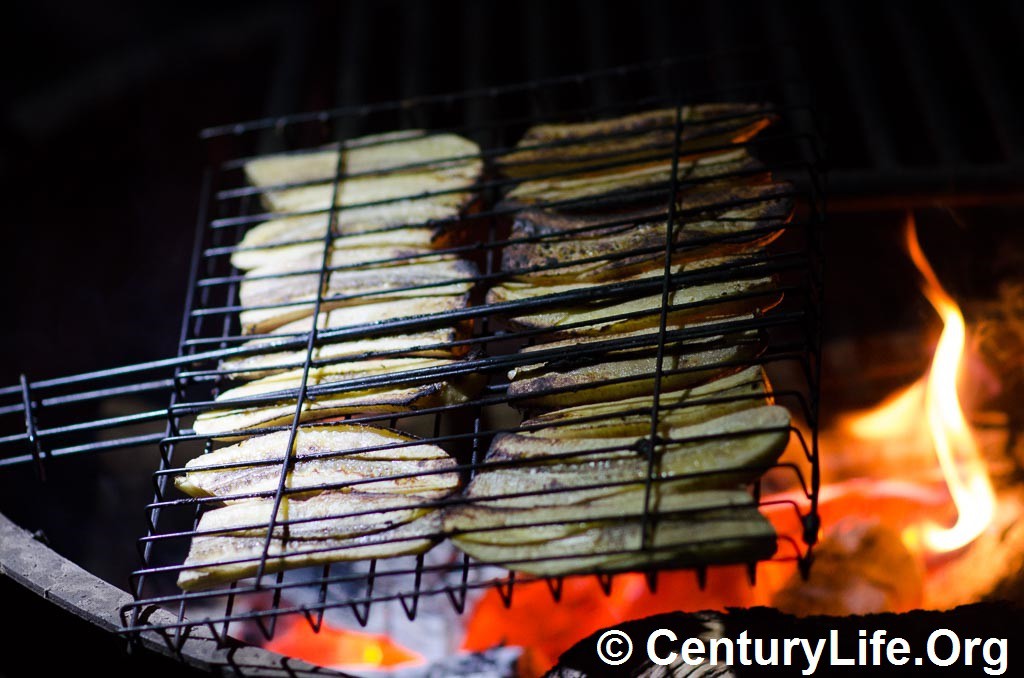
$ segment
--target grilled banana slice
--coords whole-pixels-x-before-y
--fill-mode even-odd
[[[368,302],[430,296],[462,296],[470,291],[478,274],[475,266],[470,262],[452,257],[444,257],[437,261],[396,266],[337,270],[329,274],[322,294],[321,311]],[[240,285],[240,301],[243,308],[240,314],[243,331],[250,333],[264,333],[281,325],[312,314],[314,310],[320,279],[320,273],[291,273],[269,277],[260,277],[260,269],[256,269]]]
[[[515,316],[508,319],[510,325],[527,329],[551,328],[552,336],[575,337],[598,336],[660,327],[662,296],[661,292],[636,298],[620,297],[603,298],[599,297],[589,302],[576,301],[568,305]],[[768,310],[779,303],[782,295],[772,292],[776,282],[770,277],[765,276],[754,278],[685,286],[670,292],[667,299],[670,309],[667,316],[668,324],[676,326],[717,318],[724,318]],[[537,298],[550,294],[551,287],[527,286],[516,282],[490,289],[489,298],[490,303]],[[579,289],[575,286],[557,286],[558,293]]]
[[[315,491],[331,484],[353,483],[345,488],[354,492],[403,493],[431,496],[448,493],[457,487],[459,480],[455,462],[440,448],[399,432],[375,427],[342,424],[299,428],[296,435],[292,467],[289,471],[285,487],[292,491]],[[175,486],[190,496],[202,497],[207,496],[227,497],[242,493],[255,493],[276,490],[287,449],[290,431],[280,431],[245,439],[241,442],[193,459],[186,464],[183,475],[175,477]]]
[[[463,403],[483,385],[479,376],[468,375],[443,381],[398,382],[385,386],[371,386],[332,393],[320,393],[304,400],[299,418],[302,422],[346,414],[405,412],[426,408]],[[216,400],[219,406],[199,414],[193,426],[196,434],[217,437],[234,437],[242,430],[291,423],[295,415],[298,389],[301,383],[302,370],[292,370],[260,379],[224,392]],[[377,361],[367,361],[363,363],[340,363],[310,370],[307,387],[341,384],[345,381],[392,373],[397,381],[402,377],[401,370],[385,369],[376,365]],[[266,404],[233,407],[232,402],[255,397],[266,397],[274,399]],[[446,365],[452,362],[443,360],[405,359],[416,362],[416,369]]]
[[[432,511],[423,516],[390,529],[343,538],[310,539],[287,539],[273,538],[270,543],[264,572],[270,574],[288,569],[339,562],[420,554],[432,548],[442,537],[440,511]],[[265,537],[200,535],[193,538],[189,553],[178,578],[178,586],[187,591],[203,589],[255,575],[264,549]]]
[[[507,392],[518,408],[562,408],[652,395],[658,366],[656,356],[616,359],[606,355],[595,358],[598,362],[576,367],[566,363],[551,363],[517,368],[509,374],[510,382]],[[750,361],[764,349],[760,342],[736,341],[719,346],[708,344],[705,349],[699,345],[667,345],[662,364],[661,388],[669,391],[687,388],[739,370],[734,365]],[[580,355],[581,363],[588,358]]]
[[[517,507],[549,503],[577,503],[642,488],[648,472],[648,460],[639,450],[647,442],[642,438],[611,438],[606,440],[589,438],[559,439],[520,435],[497,439],[487,458],[487,465],[471,481],[466,494],[475,500],[490,499],[494,505]],[[731,487],[754,479],[779,458],[789,440],[789,415],[784,407],[770,406],[740,412],[690,426],[670,429],[667,443],[658,446],[653,477],[672,484],[663,493]]]
[[[502,204],[507,207],[539,206],[570,209],[598,198],[605,200],[611,197],[633,198],[641,191],[659,189],[669,186],[672,179],[672,164],[670,156],[660,160],[599,171],[590,171],[524,181],[509,192]],[[686,185],[694,183],[715,181],[727,176],[764,174],[763,165],[756,160],[743,148],[738,148],[679,159],[676,174],[677,181]],[[594,205],[585,205],[591,210]]]
[[[302,540],[337,539],[375,533],[394,528],[425,515],[435,509],[436,498],[419,495],[364,492],[328,491],[306,498],[297,498],[293,495],[284,495],[281,499],[274,530],[275,538]],[[274,499],[269,498],[239,501],[203,513],[197,528],[199,534],[257,537],[266,536],[273,510]]]
[[[669,427],[665,435],[666,443],[658,448],[662,465],[670,471],[677,459],[703,467],[702,454],[708,454],[708,463],[729,461],[729,451],[735,448],[737,465],[765,465],[764,458],[777,456],[788,441],[790,420],[787,408],[775,405],[766,405],[731,413],[689,425]],[[646,455],[640,452],[650,430],[639,436],[615,437],[565,437],[533,431],[502,434],[495,438],[487,457],[488,462],[522,462],[531,464],[531,472],[539,464],[571,465],[576,462],[594,463],[607,460],[620,460],[628,463],[622,468],[635,464],[638,469],[646,469]],[[546,471],[556,471],[555,466],[543,466]],[[714,459],[716,449],[722,452]],[[504,469],[512,473],[517,469]]]
[[[767,394],[767,383],[760,366],[754,366],[736,373],[688,389],[662,392],[659,399],[659,425],[663,436],[670,427],[688,426],[736,412],[772,403]],[[654,400],[650,395],[606,403],[597,403],[552,411],[523,422],[523,428],[538,438],[608,438],[649,435],[651,428],[651,409]]]
[[[773,225],[780,222],[787,222],[792,218],[794,187],[789,182],[728,179],[680,189],[675,202],[677,224],[683,225],[674,231],[680,243],[685,243],[687,239],[734,236],[742,237],[757,225]],[[660,195],[628,209],[606,209],[600,205],[594,210],[575,209],[566,211],[543,207],[525,208],[516,213],[513,231],[523,238],[541,238],[573,235],[582,238],[623,235],[639,224],[659,222],[663,225],[667,219],[667,207]]]
[[[477,144],[453,134],[430,134],[414,131],[367,137],[345,143],[341,159],[336,149],[257,158],[244,166],[251,184],[263,189],[263,202],[271,211],[300,213],[262,222],[248,231],[232,255],[232,264],[243,271],[273,263],[321,254],[328,228],[333,224],[334,250],[388,247],[435,248],[450,237],[452,228],[477,199],[473,189],[483,169]],[[335,187],[334,178],[340,167],[346,177]],[[339,209],[331,211],[332,197]]]
[[[439,169],[477,160],[480,148],[469,140],[452,134],[444,133],[431,134],[423,130],[403,130],[388,133],[369,135],[347,140],[342,143],[342,168],[347,174],[394,173],[417,171],[425,167]],[[246,163],[245,172],[251,184],[264,187],[334,178],[339,162],[337,144],[320,149],[259,157]]]
[[[523,178],[543,173],[567,172],[612,162],[639,161],[659,152],[671,152],[676,142],[676,108],[666,108],[594,122],[538,125],[529,129],[517,145],[517,150],[499,157],[497,162],[507,176]],[[713,147],[747,141],[772,122],[773,116],[763,104],[719,103],[683,107],[679,114],[682,123],[678,137],[680,152],[685,155]]]
[[[753,313],[688,323],[680,323],[671,318],[666,324],[666,345],[696,346],[702,344],[720,343],[724,341],[753,342],[758,336],[755,330],[743,330],[736,324],[755,320]],[[602,343],[610,346],[610,342],[620,342],[622,346],[634,345],[618,349],[609,349],[607,354],[612,357],[623,357],[628,355],[656,351],[657,337],[661,327],[653,321],[651,326],[628,331],[609,333],[602,335],[588,334],[563,338],[556,336],[550,341],[543,337],[544,343],[524,346],[520,353],[534,353]],[[660,320],[660,314],[656,314],[653,320]]]
[[[487,299],[488,303],[493,303],[560,294],[582,290],[593,290],[589,297],[595,300],[605,298],[609,294],[603,294],[606,288],[589,281],[552,281],[548,284],[541,284],[537,279],[523,281],[514,280],[492,287],[488,292]],[[700,276],[711,275],[718,269],[728,268],[735,273],[732,279],[753,277],[745,270],[756,265],[757,261],[749,257],[731,256],[698,258],[697,259],[671,265],[668,272],[672,276]],[[617,282],[651,281],[649,287],[660,290],[660,285],[655,284],[665,273],[664,268],[652,268],[621,277]],[[704,283],[695,279],[689,283],[696,285]]]
[[[347,359],[388,359],[385,355],[401,358],[414,357],[450,357],[464,354],[464,350],[452,344],[465,336],[453,328],[441,328],[434,330],[416,333],[377,337],[325,344],[314,348],[311,356],[313,363],[331,363]],[[304,348],[298,350],[271,352],[228,359],[221,362],[220,371],[232,379],[253,380],[303,366],[307,353]]]
[[[458,295],[407,297],[341,306],[327,310],[322,309],[317,318],[317,327],[322,330],[347,328],[387,321],[403,321],[421,318],[422,323],[405,326],[410,330],[414,330],[424,325],[436,324],[438,315],[467,308],[469,304],[469,294]],[[267,338],[253,339],[254,342],[271,341],[275,335],[308,333],[312,326],[312,314],[274,328],[267,333]]]
[[[342,307],[322,312],[317,319],[317,329],[322,330],[339,330],[389,321],[402,323],[402,329],[393,334],[329,341],[313,349],[312,360],[325,362],[348,358],[367,359],[381,357],[386,353],[391,357],[419,357],[448,358],[465,356],[469,346],[457,342],[468,337],[470,322],[454,320],[447,326],[436,327],[439,315],[467,308],[469,295],[450,295],[438,297],[406,298]],[[303,366],[306,356],[305,344],[312,325],[312,315],[274,328],[267,335],[245,343],[243,349],[265,348],[265,352],[229,358],[222,361],[220,370],[230,378],[253,380]],[[274,350],[286,343],[292,348],[288,350]],[[303,345],[295,349],[297,340]]]
[[[670,563],[673,567],[758,561],[770,557],[776,550],[776,534],[770,523],[753,508],[738,508],[695,513],[682,517],[655,521],[651,528],[651,538],[647,549],[642,550],[643,525],[638,521],[589,528],[562,538],[539,542],[515,545],[488,544],[454,536],[453,541],[461,550],[480,561],[539,576],[557,576],[595,571],[608,572],[638,569],[661,563]]]
[[[399,245],[386,245],[357,248],[331,248],[327,260],[327,267],[333,269],[372,268],[383,268],[407,265],[411,263],[425,263],[442,260],[431,248]],[[262,276],[274,276],[286,273],[318,273],[323,261],[323,247],[317,251],[302,257],[285,257],[275,260],[271,260],[249,273],[245,278],[252,279]]]
[[[278,212],[325,209],[333,204],[344,206],[393,201],[364,208],[385,213],[407,213],[415,207],[460,208],[470,198],[466,190],[477,181],[482,169],[479,146],[455,134],[429,134],[413,132],[365,137],[345,144],[340,159],[337,149],[265,157],[246,162],[245,171],[251,184],[266,189],[261,196],[267,208]],[[340,171],[343,177],[336,187],[334,179]],[[296,184],[301,186],[287,188],[281,187]],[[430,197],[419,197],[428,192]]]
[[[494,507],[472,499],[467,503],[450,506],[444,510],[443,523],[446,531],[459,541],[512,546],[543,542],[564,537],[603,525],[609,525],[625,520],[640,519],[644,511],[645,493],[642,489],[622,492],[588,501],[569,504],[554,503],[523,508]],[[660,483],[654,482],[650,497],[649,514],[664,519],[670,513],[682,514],[713,509],[755,506],[751,494],[741,489],[730,489],[677,493],[662,493]],[[539,497],[540,501],[559,498],[555,496]]]
[[[270,264],[322,255],[328,226],[331,216],[327,211],[310,214],[277,218],[263,222],[250,229],[232,252],[231,264],[241,270],[249,270]],[[340,213],[335,215],[335,237],[331,244],[332,250],[345,249],[356,251],[366,248],[403,247],[422,249],[438,249],[451,239],[453,234],[448,227],[456,222],[458,214],[449,209],[440,213],[448,216],[436,218],[440,223],[424,226],[418,224],[430,222],[430,216],[436,213],[424,209],[403,215],[411,220],[412,225],[404,225],[396,215],[390,215],[394,223],[377,223],[368,217],[362,223],[351,223],[352,214],[347,214],[343,220]]]

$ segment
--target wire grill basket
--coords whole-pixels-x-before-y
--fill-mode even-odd
[[[616,571],[644,571],[653,587],[659,570],[743,561],[753,570],[761,558],[795,559],[806,567],[817,530],[820,238],[823,198],[813,120],[805,92],[792,83],[761,77],[723,84],[708,76],[708,65],[726,59],[757,65],[757,52],[740,52],[667,61],[481,91],[269,119],[205,130],[213,163],[205,178],[178,357],[166,361],[4,389],[2,415],[24,419],[24,431],[0,440],[1,464],[48,463],[48,458],[138,444],[158,444],[160,459],[132,591],[137,601],[123,610],[126,633],[154,627],[143,614],[152,604],[177,611],[177,637],[198,624],[225,635],[233,621],[254,620],[269,638],[280,615],[302,613],[317,628],[330,607],[350,607],[364,624],[373,603],[398,600],[411,620],[423,596],[445,595],[460,612],[470,590],[495,586],[510,600],[515,582],[546,577],[556,599],[562,575],[593,574],[608,588]],[[346,230],[361,210],[444,199],[462,200],[458,213],[415,225],[433,232],[431,246],[389,250],[364,245],[410,232],[409,223]],[[481,149],[475,154],[391,163],[386,169],[347,167],[354,138],[372,154],[410,139],[385,133],[400,129],[461,136]],[[355,204],[341,195],[352,182],[476,163],[483,167],[469,186],[391,193]],[[168,409],[65,425],[39,423],[54,409],[119,393],[167,391]],[[329,175],[257,186],[245,179],[253,159],[268,155],[302,160],[310,150],[335,161]],[[586,133],[582,143],[561,137],[519,142],[535,126],[609,119],[663,110],[653,126]],[[734,530],[756,506],[789,504],[796,532],[746,538]],[[251,227],[284,217],[320,225],[268,246],[242,241]],[[755,102],[758,117],[773,124],[755,134],[720,135],[750,118],[733,107],[694,117],[706,102]],[[589,191],[593,179],[643,165],[662,174],[612,191]],[[81,443],[74,437],[146,421],[167,421],[163,432]],[[324,415],[343,436],[371,430],[354,449],[322,449],[308,432],[324,429]],[[728,456],[783,437],[789,447],[782,460],[728,462]],[[218,457],[196,474],[203,456],[256,436],[276,452]],[[232,264],[286,246],[299,253],[289,264],[243,271]],[[310,189],[321,191],[323,208],[282,208],[273,197]],[[228,477],[227,490],[181,492],[181,478],[213,478]],[[564,156],[595,142],[632,150],[567,162]],[[793,419],[736,418],[768,402],[787,407]],[[233,574],[183,592],[175,580],[228,568]],[[188,550],[214,543],[218,556],[196,564]],[[648,238],[617,247],[637,224],[641,213]],[[303,468],[321,476],[315,491],[296,480]],[[777,488],[795,489],[801,500],[771,498]],[[254,303],[245,290],[272,291],[268,302]],[[319,592],[297,604],[289,593],[300,588]],[[381,486],[419,489],[398,494],[375,493]],[[303,576],[286,576],[283,570],[308,564]],[[705,462],[677,465],[674,453]],[[388,303],[407,310],[379,316]]]

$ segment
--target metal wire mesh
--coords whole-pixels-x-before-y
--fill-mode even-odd
[[[124,610],[127,633],[150,627],[142,613],[153,604],[177,610],[177,634],[200,624],[223,636],[235,621],[252,620],[270,638],[280,615],[302,613],[318,628],[326,608],[349,606],[363,624],[373,603],[398,600],[412,619],[422,595],[446,595],[460,612],[470,589],[496,586],[509,601],[515,582],[547,576],[554,596],[565,574],[594,573],[608,586],[615,571],[646,571],[653,587],[659,569],[755,561],[768,557],[806,561],[817,530],[817,414],[820,282],[818,240],[824,202],[806,93],[792,83],[760,78],[721,86],[694,76],[721,59],[758,60],[755,52],[674,60],[482,91],[293,116],[206,130],[215,166],[206,175],[179,355],[156,366],[129,368],[129,377],[155,368],[172,374],[151,384],[172,391],[168,410],[139,416],[168,419],[140,550],[143,565],[132,575],[136,603]],[[349,139],[411,127],[463,136],[479,145],[483,170],[471,186],[391,195],[353,205],[340,197],[348,182],[472,161],[470,155],[399,162],[384,170],[350,171],[340,151],[330,176],[253,187],[245,178],[246,163],[265,154],[345,149]],[[625,157],[611,155],[510,175],[508,159],[523,151],[562,152],[565,140],[517,146],[525,131],[539,124],[606,119],[655,109],[671,111],[670,123],[654,127],[662,141]],[[708,495],[702,503],[655,508],[672,486],[729,491],[745,484],[751,505],[791,504],[798,532],[777,535],[779,549],[736,548],[737,536],[703,538],[697,549],[658,541],[666,525],[713,523],[737,508],[735,495]],[[424,549],[447,539],[513,530],[548,530],[574,541],[562,528],[588,518],[606,526],[630,526],[627,538],[537,554],[506,549],[496,560],[460,554],[435,562]],[[303,515],[312,487],[293,482],[302,465],[374,457],[388,459],[367,474],[337,475],[315,484],[319,496],[366,495],[383,482],[414,484],[455,477],[460,490],[390,503]],[[595,516],[537,515],[468,529],[438,517],[495,501],[552,506],[589,492],[610,495],[640,488],[642,501]],[[205,465],[207,474],[261,471],[261,486],[234,485],[228,492],[184,494],[173,484],[198,468],[185,463],[257,435],[275,441],[276,454]],[[662,462],[675,446],[707,453],[774,433],[792,436],[796,457],[672,472]],[[639,165],[665,169],[658,180],[610,192],[577,195],[525,205],[509,198],[529,181],[558,184]],[[340,226],[356,210],[461,193],[470,195],[457,214],[421,224],[401,223],[352,232]],[[523,458],[495,453],[516,436],[551,436],[613,421],[639,422],[645,431]],[[398,559],[357,558],[365,542],[303,538],[304,530],[339,521],[371,522],[400,512],[439,518],[418,531],[378,525],[369,545]],[[730,412],[770,400],[787,406],[797,420],[731,428],[668,427],[668,422],[708,407]],[[661,232],[639,246],[562,258],[537,256],[523,264],[509,253],[609,240],[636,223],[637,207]],[[497,494],[474,496],[465,489],[487,474],[532,469],[539,475],[559,465],[600,471],[567,484],[535,482]],[[344,430],[391,429],[410,434],[343,450],[302,447],[311,422],[328,416]],[[738,139],[701,133],[742,119],[736,112],[690,120],[691,105],[712,101],[755,102],[770,128]],[[359,238],[382,238],[426,226],[436,235],[430,248],[382,258],[354,255]],[[282,217],[317,219],[322,233],[251,247],[242,238],[253,226]],[[353,272],[390,270],[451,261],[443,275],[380,286],[342,284]],[[379,319],[368,312],[374,302],[434,296],[440,291],[461,300],[443,309]],[[302,262],[277,270],[239,271],[237,257],[284,246],[304,248]],[[268,195],[313,188],[327,191],[324,208],[267,211]],[[700,392],[700,384],[753,369],[762,390]],[[29,415],[25,434],[0,442],[29,443],[33,451],[4,459],[12,464],[46,456],[45,438]],[[261,304],[244,302],[244,285],[300,286],[303,293]],[[543,294],[495,295],[496,288],[573,280],[580,267],[599,272],[582,284],[545,286]],[[259,520],[209,527],[203,521],[225,509],[254,506],[267,515]],[[570,229],[530,230],[530,210],[582,217]],[[223,556],[194,565],[185,560],[191,544],[230,542]],[[522,320],[567,309],[603,310],[552,326]],[[444,464],[397,464],[425,444],[446,454]],[[36,413],[30,383],[0,394],[22,400],[9,413]],[[202,589],[180,591],[175,581],[195,570],[216,574]],[[774,486],[793,488],[807,501],[773,499],[762,491],[762,477]],[[247,325],[241,317],[256,310],[306,324],[296,330],[281,320]],[[681,293],[739,281],[770,281],[726,289],[711,299]],[[606,406],[559,421],[544,413],[555,408]],[[259,415],[223,428],[208,428],[224,412]],[[622,93],[621,103],[587,106],[596,90]],[[317,602],[292,603],[288,594],[297,587],[318,589]],[[394,360],[397,367],[344,373],[344,366]],[[310,577],[287,579],[282,572],[301,563],[317,568]],[[628,143],[642,134],[626,127],[601,138]],[[769,186],[772,190],[738,195],[721,189],[730,185]],[[414,394],[401,403],[366,396],[396,390]],[[386,136],[360,145],[383,150],[404,140]],[[600,373],[608,362],[635,365],[618,373]],[[596,381],[564,380],[597,368]],[[700,158],[738,159],[707,169]],[[333,323],[331,313],[348,309],[348,321]],[[731,216],[762,207],[759,219]],[[608,331],[608,325],[640,327],[639,331]],[[762,369],[785,386],[762,380]]]

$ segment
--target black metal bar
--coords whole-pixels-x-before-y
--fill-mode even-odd
[[[538,171],[529,180],[536,181],[570,177],[591,172],[631,167],[642,161],[672,161],[671,149],[661,146],[653,145],[645,149],[647,155],[624,158],[596,158],[579,167]],[[510,189],[522,182],[518,179],[498,177],[481,180],[475,185],[422,191],[384,198],[334,206],[340,212],[347,210],[384,205],[415,199],[423,199],[462,194],[471,189]],[[759,138],[738,142],[721,142],[714,139],[704,140],[699,136],[690,139],[685,149],[690,154],[702,153],[707,155],[733,150],[753,148],[786,140],[788,135],[778,135],[774,137]],[[236,217],[219,218],[211,223],[212,228],[226,228],[260,221],[293,216],[327,215],[328,207],[284,212],[266,212]],[[229,189],[218,196],[222,201],[290,189],[328,185],[331,178],[326,177],[275,185]],[[531,151],[570,148],[583,142],[570,141],[556,141],[480,152],[482,160],[498,160],[515,151]],[[465,156],[453,156],[442,161],[424,162],[412,162],[379,170],[369,170],[353,174],[351,178],[364,178],[386,175],[405,170],[435,167],[440,164],[473,159]],[[735,119],[736,115],[689,124],[686,129],[698,129],[702,126]],[[612,139],[643,135],[644,131],[627,131],[606,134],[603,138]],[[360,233],[386,232],[417,224],[404,225],[364,231]],[[460,216],[445,220],[453,223],[466,219]],[[764,114],[776,114],[779,110],[767,109]],[[514,206],[510,211],[520,209]]]
[[[46,476],[44,461],[44,455],[37,432],[36,414],[32,404],[32,396],[28,379],[23,373],[20,380],[22,403],[27,440],[32,449],[31,456],[35,463],[39,480],[45,482]]]
[[[400,593],[375,594],[371,597],[357,597],[342,601],[329,601],[323,604],[309,604],[285,606],[269,609],[256,609],[243,613],[239,613],[229,618],[223,616],[206,618],[202,623],[220,623],[245,620],[270,619],[291,614],[300,614],[307,611],[364,605],[368,602],[387,602],[400,600]],[[493,580],[467,581],[454,585],[442,585],[421,591],[421,595],[437,595],[446,594],[453,600],[453,605],[457,610],[464,605],[464,600],[458,602],[465,591],[469,589],[482,589],[496,586]],[[135,633],[147,630],[173,629],[177,627],[187,628],[197,623],[189,620],[176,623],[168,623],[139,625],[122,629],[122,633]],[[129,605],[125,609],[139,609],[143,604],[163,603],[195,599],[195,595],[187,594],[152,599],[148,601],[138,601]],[[544,578],[519,575],[516,580],[522,582],[539,581]],[[782,536],[779,541],[791,544],[799,557],[800,552],[798,547],[792,539]],[[626,554],[631,552],[626,550],[608,551],[608,555]],[[474,569],[478,569],[495,564],[479,562]],[[511,564],[526,563],[528,559],[521,559]],[[403,573],[411,577],[416,572],[412,570]],[[706,568],[697,568],[698,575],[704,570],[706,576]],[[426,566],[425,570],[429,571],[438,569]],[[783,557],[779,560],[794,560]],[[389,572],[389,576],[399,572]],[[574,554],[566,557],[578,557]]]
[[[38,399],[38,408],[51,408],[57,406],[88,402],[122,396],[164,391],[174,385],[173,379],[161,379],[99,389],[83,391]],[[25,412],[24,403],[0,408],[0,415],[19,412]],[[56,431],[75,430],[75,427],[61,427]],[[4,437],[0,439],[0,445],[12,438]],[[26,384],[26,388],[31,388],[31,384]],[[145,371],[149,368],[143,368],[138,371]]]
[[[788,118],[796,130],[807,134],[810,138],[806,146],[802,146],[803,159],[810,164],[820,160],[822,154],[820,150],[822,142],[818,137],[819,126],[816,120],[813,101],[808,89],[805,66],[800,57],[800,52],[797,48],[798,42],[793,34],[794,21],[787,10],[791,7],[788,3],[768,3],[760,6],[764,19],[766,28],[774,41],[780,43],[780,48],[773,52],[774,59]]]
[[[449,564],[427,565],[420,565],[420,558],[416,558],[416,565],[411,569],[393,569],[377,574],[378,577],[402,577],[416,573],[450,573],[452,568]],[[308,582],[300,581],[291,582],[280,582],[260,588],[253,585],[238,585],[233,588],[239,595],[269,590],[284,590],[308,586]],[[152,598],[148,602],[152,604],[164,604],[175,601],[201,599],[214,595],[214,592],[185,592],[181,594],[166,595]],[[327,585],[362,582],[366,578],[364,573],[348,573],[337,575],[332,575],[325,580]],[[763,502],[762,506],[781,506],[791,508],[796,518],[803,518],[804,514],[798,504],[789,498]],[[150,568],[146,573],[153,574],[182,571],[187,567],[179,565]],[[490,564],[479,561],[468,562],[470,569],[475,570]],[[332,547],[309,548],[309,554],[323,551],[336,550]],[[249,559],[241,558],[231,562],[245,563],[257,559],[254,557]],[[685,515],[689,513],[699,513],[699,511],[689,511],[682,510],[672,514]],[[338,606],[351,604],[347,601],[337,603]],[[576,557],[577,554],[567,554],[563,557]],[[789,539],[784,535],[780,535],[779,540]],[[553,524],[555,523],[537,523],[537,525]],[[529,562],[530,559],[524,559],[520,562]],[[423,593],[430,594],[430,590]]]
[[[609,33],[611,21],[609,15],[613,9],[607,4],[588,2],[584,0],[576,0],[576,15],[581,18],[584,26],[583,34],[587,36],[586,45],[588,65],[599,71],[608,71],[611,66]],[[598,107],[608,106],[615,98],[612,89],[612,78],[597,78],[586,82],[591,88],[590,100]]]
[[[352,380],[342,387],[331,386],[315,389],[316,393],[326,394],[352,390],[380,383],[414,381],[424,378],[441,378],[474,371],[499,371],[545,358],[561,356],[559,351],[545,353],[537,352],[530,355],[518,356],[500,356],[496,358],[483,358],[476,361],[455,364],[452,368],[434,368],[391,373],[389,379]],[[675,340],[683,338],[695,339],[721,334],[767,328],[795,323],[800,320],[799,316],[789,317],[777,314],[770,317],[720,323],[689,329],[675,330],[669,335]],[[39,431],[39,438],[55,436],[77,431],[100,430],[114,426],[155,420],[166,416],[165,410],[138,414]],[[599,355],[609,350],[648,345],[653,341],[650,336],[630,339],[597,342],[582,351],[581,355]],[[54,456],[93,449],[111,449],[138,444],[139,440],[150,440],[152,436],[101,442],[94,447],[57,448],[53,452]],[[242,406],[255,405],[289,395],[288,391],[279,394],[247,399],[234,404]],[[182,414],[194,409],[192,405],[173,405],[172,411]],[[31,458],[23,456],[0,461],[0,465],[23,462]],[[24,436],[13,436],[12,441],[24,439]],[[207,407],[217,405],[212,401]],[[669,306],[676,309],[684,306]]]
[[[335,171],[335,175],[328,226],[325,232],[316,297],[300,384],[286,450],[285,460],[281,467],[277,488],[274,495],[273,506],[258,568],[256,574],[257,585],[262,581],[273,538],[274,527],[277,522],[286,482],[294,461],[296,438],[303,408],[307,395],[307,388],[312,358],[318,331],[317,322],[322,307],[323,295],[328,279],[328,265],[337,216],[335,207],[344,173],[344,153],[339,153]]]
[[[665,241],[660,310],[653,387],[649,443],[644,451],[647,461],[647,468],[644,492],[643,516],[641,524],[641,549],[648,549],[653,541],[653,528],[651,506],[651,485],[655,473],[660,474],[660,446],[662,439],[659,433],[660,403],[666,342],[671,272],[672,272],[676,200],[676,194],[678,187],[677,178],[682,128],[682,103],[677,103],[676,107],[671,179],[668,197],[668,218],[665,225]]]
[[[554,119],[561,121],[567,118],[582,117],[607,117],[622,114],[638,108],[653,109],[671,107],[671,100],[663,95],[651,95],[629,100],[628,104],[616,103],[600,106],[589,104],[579,107],[562,108]],[[526,116],[503,114],[509,117],[495,116],[479,123],[437,126],[430,130],[435,133],[446,132],[476,138],[497,130],[539,123],[551,118],[555,114],[542,112]],[[745,80],[726,87],[704,88],[687,88],[687,98],[696,101],[703,99],[714,100],[730,92],[736,92],[737,96],[748,91],[764,91],[769,83],[773,85],[780,83],[801,84],[784,78],[777,80]],[[479,157],[485,160],[496,158],[511,152],[514,148],[500,141],[494,145],[482,148]],[[273,154],[280,156],[302,155],[313,151],[336,150],[340,147],[336,142],[284,151]],[[250,161],[264,156],[260,153],[236,157],[222,162],[221,171],[239,170]],[[237,186],[218,192],[217,197],[236,196],[242,191],[259,192],[259,189]],[[626,67],[617,67],[608,71],[619,79],[640,76]],[[369,147],[391,144],[394,140],[360,140],[360,146]],[[492,98],[500,94],[500,88],[491,87],[481,92]],[[395,168],[411,168],[422,164],[411,161]],[[408,101],[404,100],[395,107],[400,110],[406,110]],[[808,106],[809,101],[801,100],[795,104],[803,109]],[[381,173],[369,172],[365,174],[355,173],[351,176],[367,176]],[[579,76],[568,79],[576,84],[580,82]],[[629,136],[630,132],[624,131],[615,135]],[[538,96],[534,90],[526,90],[533,96]],[[788,108],[775,111],[786,114]],[[548,108],[555,108],[552,103]]]
[[[168,434],[163,433],[128,436],[112,440],[104,440],[76,445],[58,447],[48,450],[46,454],[47,458],[52,459],[84,453],[94,453],[157,444],[166,439]],[[23,454],[0,459],[0,467],[13,466],[34,461],[37,457],[33,454]],[[161,413],[161,418],[165,417],[167,413]]]
[[[324,382],[309,389],[310,393],[317,395],[335,394],[383,386],[424,382],[480,372],[491,372],[539,363],[549,363],[556,360],[562,365],[581,364],[584,359],[604,356],[611,352],[650,347],[658,342],[658,335],[640,335],[625,338],[596,341],[576,347],[570,352],[562,348],[461,360],[445,365],[398,370],[384,374],[350,378],[342,382]],[[172,408],[173,412],[181,414],[202,412],[207,410],[257,406],[295,398],[304,389],[292,387],[279,389],[262,395],[228,398],[221,400],[196,402]],[[681,339],[713,335],[724,329],[720,326],[715,328],[685,328],[667,333],[673,342],[673,350],[675,354],[697,351],[701,349],[700,345],[683,346]],[[741,332],[746,323],[757,323],[749,329],[756,329],[773,319],[757,318],[751,321],[734,321],[726,326],[730,332]]]

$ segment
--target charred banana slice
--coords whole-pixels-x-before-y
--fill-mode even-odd
[[[547,213],[542,210],[529,210],[519,215],[513,225],[512,238],[515,242],[503,249],[502,271],[517,273],[516,279],[542,284],[575,281],[601,281],[621,278],[664,266],[666,239],[666,216],[663,209],[625,215],[616,214],[593,217],[573,217]],[[673,225],[673,264],[738,255],[762,249],[780,236],[792,213],[792,201],[786,198],[772,198],[775,194],[789,195],[785,186],[739,186],[734,192],[740,195],[760,195],[753,203],[743,202],[729,207],[733,199],[729,194],[721,195],[722,205],[699,214],[688,214]]]
[[[676,108],[665,108],[594,122],[538,125],[529,129],[517,145],[517,150],[499,157],[498,164],[507,175],[514,178],[524,178],[543,173],[567,172],[606,163],[645,159],[658,152],[671,152],[676,142]],[[772,122],[774,116],[764,104],[716,103],[683,107],[679,114],[682,124],[678,139],[681,154],[689,154],[717,146],[740,143],[750,139]]]
[[[658,365],[655,355],[621,358],[606,354],[593,359],[597,362],[576,367],[571,364],[551,363],[516,368],[509,375],[511,380],[507,392],[519,408],[560,408],[615,401],[625,398],[648,396],[652,393]],[[737,371],[741,363],[751,360],[761,353],[763,346],[759,341],[733,341],[720,344],[668,345],[662,363],[661,387],[668,391],[688,388]]]

